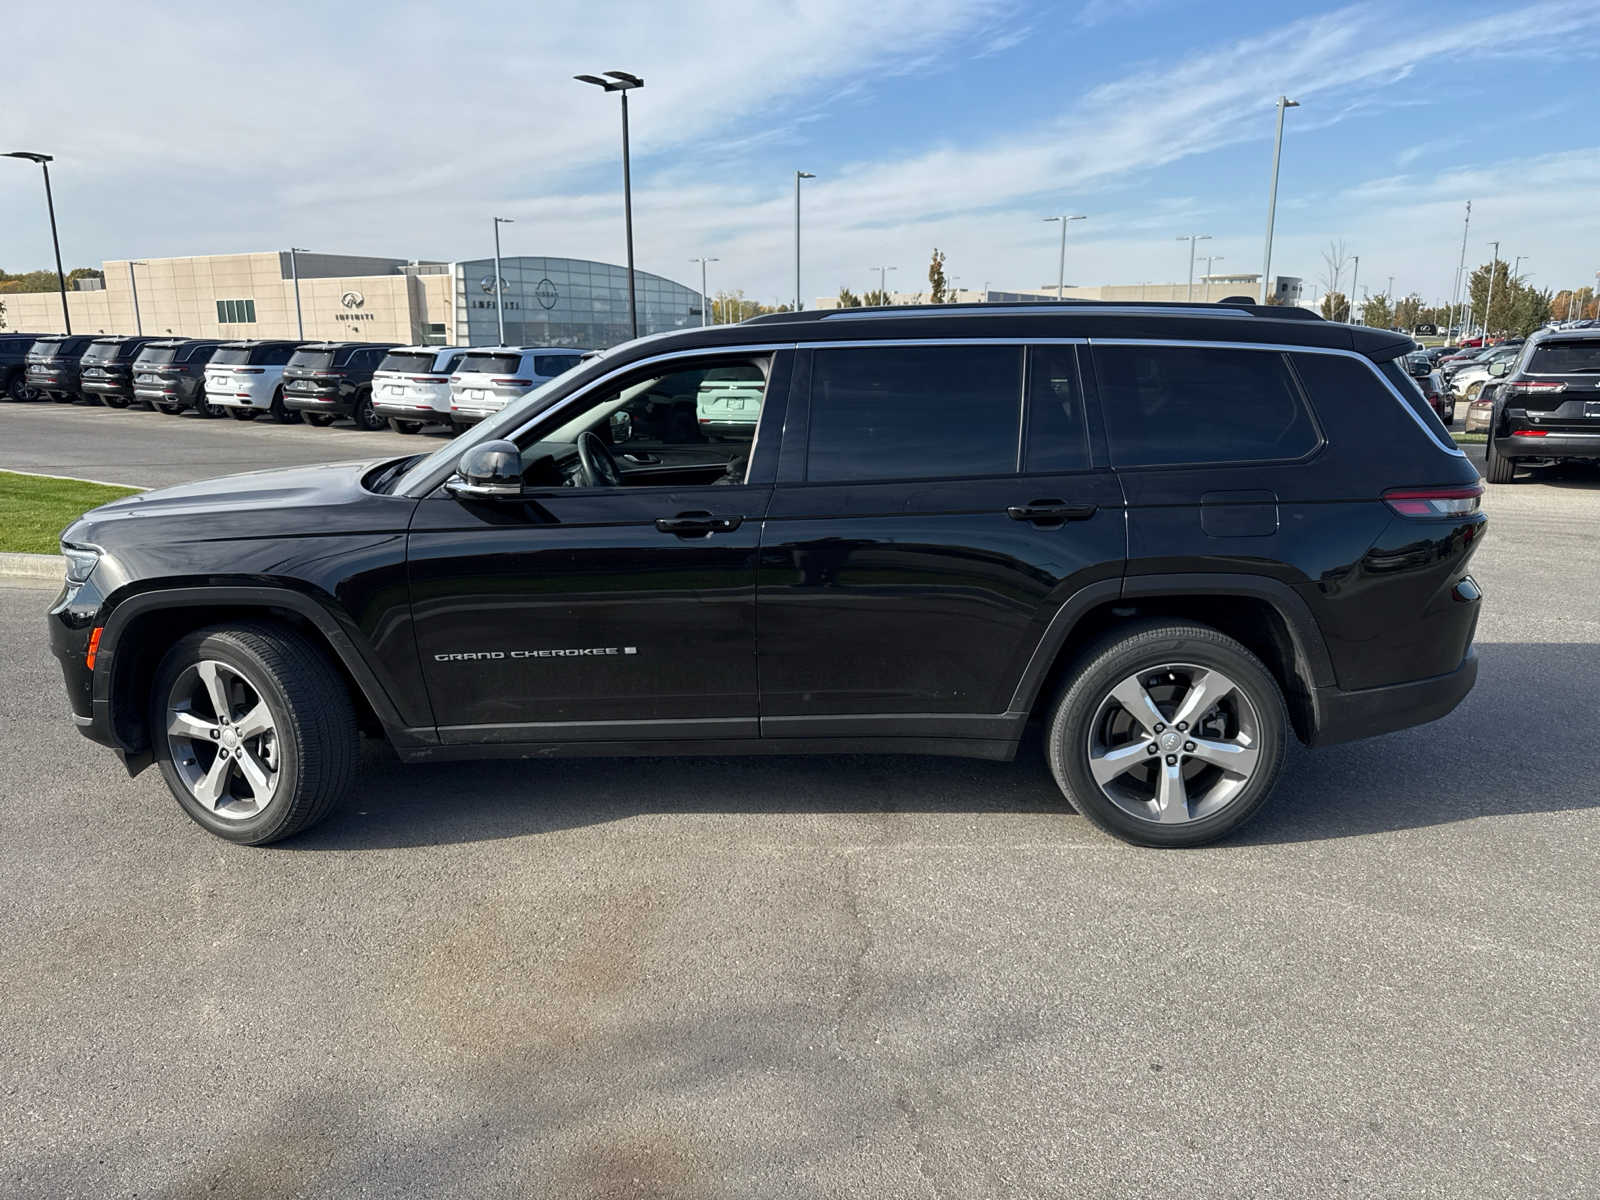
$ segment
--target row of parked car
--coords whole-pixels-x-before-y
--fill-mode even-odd
[[[362,342],[232,341],[164,337],[0,334],[0,393],[14,401],[97,402],[112,408],[147,407],[170,415],[229,416],[246,421],[264,415],[280,423],[304,422],[322,427],[346,417],[363,429],[415,433],[431,423],[460,428],[476,423],[578,364],[587,351],[565,347],[523,346],[480,347],[414,346]]]

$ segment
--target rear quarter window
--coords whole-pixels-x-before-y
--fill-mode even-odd
[[[1358,459],[1415,463],[1415,452],[1425,447],[1444,448],[1454,445],[1439,419],[1426,403],[1417,387],[1395,363],[1385,363],[1374,372],[1374,365],[1362,359],[1343,355],[1297,352],[1291,355],[1296,371],[1312,403],[1330,445],[1339,451],[1348,450]],[[1417,482],[1416,478],[1394,477],[1386,485]]]
[[[1285,355],[1277,351],[1178,346],[1096,346],[1093,353],[1113,465],[1123,467],[1283,461],[1302,458],[1322,441]]]
[[[567,355],[541,355],[534,358],[534,373],[541,377],[551,377],[561,374],[575,366],[579,360],[577,356]]]

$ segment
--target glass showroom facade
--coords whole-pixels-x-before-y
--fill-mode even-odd
[[[626,267],[593,261],[543,257],[502,257],[505,344],[568,346],[599,350],[631,339]],[[456,345],[493,345],[498,339],[493,258],[454,263]],[[701,298],[699,292],[656,275],[636,270],[640,335],[698,326],[701,321]]]

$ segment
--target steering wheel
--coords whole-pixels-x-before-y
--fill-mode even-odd
[[[608,448],[599,436],[592,431],[586,431],[577,436],[576,447],[580,462],[580,473],[585,486],[594,487],[608,486],[613,487],[622,486],[622,478],[619,466]]]

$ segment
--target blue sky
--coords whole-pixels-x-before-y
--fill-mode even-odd
[[[1056,229],[1039,219],[1052,211],[1088,214],[1070,230],[1069,283],[1181,280],[1188,264],[1179,234],[1210,233],[1218,269],[1260,270],[1275,96],[1290,94],[1274,269],[1319,279],[1329,239],[1343,238],[1370,287],[1446,295],[1456,266],[1464,201],[1475,202],[1468,261],[1486,261],[1493,239],[1543,286],[1592,282],[1600,253],[1600,3],[1322,4],[901,0],[675,4],[515,3],[230,6],[175,0],[132,19],[118,0],[74,4],[73,36],[62,37],[60,6],[24,0],[9,34],[30,53],[9,67],[0,142],[55,153],[58,213],[68,265],[118,258],[285,248],[449,258],[487,254],[493,214],[513,217],[505,251],[622,260],[617,102],[569,77],[619,67],[647,78],[633,103],[635,213],[639,266],[697,285],[694,255],[715,255],[710,284],[772,301],[792,293],[792,171],[805,168],[805,297],[873,284],[873,265],[893,264],[892,285],[924,287],[931,247],[941,246],[962,286],[1039,286],[1055,279]],[[0,160],[0,267],[42,267],[50,253],[36,170]]]

